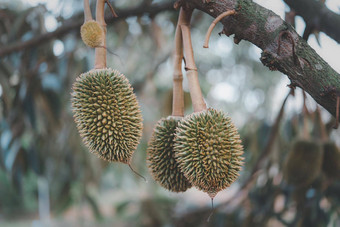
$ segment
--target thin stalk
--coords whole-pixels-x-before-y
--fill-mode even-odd
[[[102,27],[104,34],[103,42],[103,46],[106,47],[106,24],[104,18],[104,9],[106,1],[107,0],[97,0],[96,11],[96,20]],[[99,69],[106,68],[106,48],[98,47],[96,47],[95,50],[95,69]]]
[[[178,22],[181,29],[183,41],[183,47],[184,47],[186,67],[185,68],[189,84],[189,88],[193,107],[195,112],[199,112],[207,109],[200,87],[198,76],[197,68],[195,63],[191,39],[190,25],[190,21],[192,13],[192,9],[185,9],[181,8],[179,17]]]
[[[325,125],[322,120],[321,116],[321,112],[319,106],[316,107],[317,118],[319,125],[320,129],[321,137],[322,142],[326,142],[328,139],[328,134],[327,136]]]
[[[235,14],[235,10],[229,10],[221,14],[217,17],[215,19],[212,23],[208,29],[207,33],[206,34],[204,43],[203,47],[206,48],[210,47],[209,46],[209,41],[212,31],[218,22],[225,17],[231,15]]]
[[[175,43],[174,62],[173,83],[173,93],[172,112],[172,116],[178,116],[183,117],[184,115],[184,96],[182,83],[183,79],[182,69],[183,51],[182,35],[180,27],[177,25],[176,29],[175,38]]]
[[[89,0],[84,0],[84,16],[85,22],[92,20],[93,20],[90,7],[89,2]]]

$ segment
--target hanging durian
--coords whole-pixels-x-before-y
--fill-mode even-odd
[[[179,124],[176,130],[175,148],[176,159],[182,171],[192,185],[205,192],[212,198],[220,191],[230,186],[236,179],[241,168],[243,157],[242,159],[243,149],[239,134],[229,118],[223,112],[212,109],[207,109],[199,84],[197,69],[194,60],[189,27],[192,10],[185,9],[181,8],[178,24],[181,29],[185,53],[186,73],[189,83],[189,89],[195,113],[185,117]]]
[[[76,124],[80,134],[85,144],[91,152],[96,154],[101,158],[111,162],[115,161],[129,164],[131,169],[130,163],[131,157],[139,142],[142,132],[142,118],[141,113],[137,99],[129,82],[125,76],[116,70],[106,68],[106,48],[96,48],[95,55],[95,69],[80,75],[76,80],[73,86],[72,98],[71,100]],[[104,12],[105,0],[98,0],[96,15],[97,19],[96,23],[102,28],[103,34],[102,45],[106,46],[106,24],[104,20]],[[92,19],[90,10],[88,0],[84,0],[85,21]]]
[[[306,99],[304,91],[303,94],[304,95],[303,110],[304,114],[303,119],[303,128],[301,138],[293,142],[292,147],[288,154],[284,163],[283,170],[283,174],[285,179],[287,183],[298,187],[305,186],[311,184],[319,175],[321,171],[323,157],[323,153],[322,148],[319,142],[310,138],[310,135],[308,131],[308,120],[307,118],[308,112],[305,101]]]
[[[105,33],[104,29],[103,28],[97,21],[93,20],[89,4],[89,0],[84,0],[84,15],[85,19],[84,23],[81,27],[81,28],[80,32],[82,41],[88,46],[92,48],[94,48],[99,47],[104,45]]]
[[[116,161],[125,163],[129,163],[133,152],[136,149],[141,137],[142,125],[142,118],[137,99],[129,82],[125,76],[116,70],[108,69],[95,69],[80,75],[73,85],[72,104],[75,120],[80,134],[85,144],[91,152],[96,154],[101,158],[108,161]]]
[[[339,149],[334,142],[330,141],[329,142],[325,142],[323,145],[323,152],[324,152],[322,169],[323,171],[327,176],[328,177],[334,179],[340,179],[340,151]]]
[[[177,26],[175,37],[174,71],[173,78],[173,93],[172,116],[159,120],[154,129],[153,134],[149,142],[147,153],[148,166],[152,176],[161,186],[173,192],[183,192],[192,186],[191,185],[181,171],[175,158],[174,147],[174,142],[175,130],[179,121],[184,117],[184,97],[182,85],[183,76],[181,71],[183,55],[182,39],[180,30]]]
[[[240,138],[236,128],[231,121],[230,117],[226,116],[223,112],[213,109],[209,109],[201,112],[194,113],[186,117],[180,122],[176,132],[175,148],[176,152],[176,158],[182,170],[191,183],[201,190],[208,193],[212,198],[220,191],[230,186],[237,178],[241,169],[243,157],[243,149]]]
[[[92,48],[97,48],[95,47],[103,46],[104,34],[104,32],[101,26],[97,21],[93,20],[88,20],[81,26],[81,30],[80,35],[81,33],[81,38],[86,45]]]

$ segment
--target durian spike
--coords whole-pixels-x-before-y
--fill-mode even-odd
[[[93,20],[90,7],[89,2],[89,0],[84,0],[84,18],[85,22],[92,20]]]
[[[104,9],[106,0],[97,0],[96,11],[96,21],[100,24],[102,28],[104,33],[103,42],[103,46],[106,47],[106,24],[104,18]],[[94,67],[95,69],[99,69],[106,68],[106,48],[98,47],[96,47],[95,50],[95,65]]]
[[[224,18],[225,17],[230,15],[234,15],[235,14],[235,10],[229,10],[221,14],[217,17],[215,19],[212,23],[208,29],[207,33],[206,34],[204,43],[203,48],[209,48],[209,41],[212,31],[218,22]]]
[[[199,84],[197,68],[195,63],[191,39],[190,25],[190,21],[193,9],[185,9],[181,7],[179,16],[178,23],[181,29],[185,56],[185,67],[186,73],[189,83],[189,89],[193,107],[195,112],[199,112],[207,109]]]
[[[146,178],[133,169],[130,163],[128,165],[132,172],[143,179],[146,183],[147,183],[147,182]]]
[[[176,28],[175,38],[175,42],[174,61],[173,84],[173,93],[172,112],[172,116],[178,116],[183,117],[184,115],[184,96],[182,83],[183,81],[182,67],[183,53],[183,44],[181,28],[178,24]]]

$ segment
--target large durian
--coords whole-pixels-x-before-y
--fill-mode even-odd
[[[175,131],[178,124],[182,117],[169,116],[168,118],[164,118],[158,121],[154,129],[153,134],[149,142],[149,145],[147,151],[147,157],[149,170],[154,179],[163,187],[173,192],[183,192],[192,186],[185,177],[181,171],[178,164],[175,159],[174,148],[173,150],[174,143]]]
[[[103,45],[104,39],[104,31],[100,24],[97,21],[93,20],[88,20],[90,21],[86,21],[81,27],[81,37],[84,43],[88,46],[92,48],[99,47]]]
[[[320,144],[314,141],[303,139],[294,142],[292,148],[288,154],[284,163],[283,170],[283,174],[285,179],[289,184],[300,187],[301,186],[305,186],[311,184],[319,175],[321,170],[323,158],[323,153]]]
[[[230,186],[237,178],[241,169],[243,157],[243,147],[238,133],[236,128],[229,117],[222,112],[214,109],[208,109],[203,111],[194,113],[185,117],[179,124],[176,130],[175,145],[175,157],[183,173],[190,182],[199,189],[207,193],[212,198],[220,191]]]
[[[340,151],[334,142],[327,142],[323,144],[324,156],[322,167],[322,168],[324,172],[329,178],[340,179]]]
[[[76,124],[80,134],[85,144],[92,153],[96,154],[102,159],[113,162],[113,161],[129,163],[131,157],[139,142],[142,132],[142,118],[141,113],[137,99],[127,78],[117,70],[107,69],[95,69],[85,73],[81,74],[74,83],[72,95],[72,105]]]

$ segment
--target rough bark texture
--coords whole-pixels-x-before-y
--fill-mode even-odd
[[[299,15],[304,19],[306,23],[316,29],[325,33],[339,43],[340,43],[340,16],[327,8],[324,3],[320,1],[310,0],[284,0],[285,3]]]
[[[223,33],[228,36],[234,34],[234,40],[236,44],[242,39],[250,42],[262,49],[261,60],[263,64],[273,70],[278,70],[287,75],[291,81],[291,86],[296,86],[300,87],[310,94],[316,101],[334,116],[336,112],[336,98],[340,93],[340,75],[325,62],[296,32],[293,27],[284,21],[277,15],[271,11],[249,0],[204,0],[188,0],[179,2],[188,7],[196,8],[214,17],[216,17],[227,10],[236,9],[236,15],[225,18],[220,22],[224,25]]]

